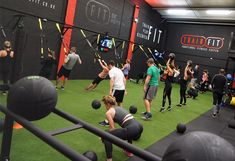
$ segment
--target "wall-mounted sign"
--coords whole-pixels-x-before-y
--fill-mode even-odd
[[[182,46],[182,48],[197,50],[206,51],[215,52],[219,52],[219,48],[220,50],[224,45],[224,38],[220,37],[215,37],[211,36],[207,37],[201,35],[197,35],[183,34],[180,41]]]
[[[136,33],[138,34],[136,35],[137,37],[145,40],[152,41],[153,43],[157,42],[157,44],[159,44],[161,39],[162,34],[162,30],[159,29],[154,27],[153,26],[148,24],[144,22],[142,22],[142,30]]]

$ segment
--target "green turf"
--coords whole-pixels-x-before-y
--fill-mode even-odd
[[[156,98],[153,102],[153,107],[152,109],[153,117],[151,121],[143,121],[141,118],[141,112],[145,110],[143,103],[143,86],[141,85],[128,82],[127,85],[127,90],[128,94],[125,97],[123,106],[127,109],[133,104],[138,107],[138,112],[133,116],[144,125],[144,131],[140,140],[133,143],[138,147],[145,148],[174,131],[178,122],[186,123],[194,119],[207,111],[211,106],[211,94],[207,93],[199,96],[196,100],[188,99],[187,106],[182,108],[176,108],[175,104],[178,104],[179,98],[179,87],[177,84],[173,84],[172,99],[173,110],[170,112],[160,113],[159,110],[161,105],[162,97],[163,84],[161,84]],[[98,110],[93,110],[91,107],[91,101],[94,99],[101,99],[103,95],[108,94],[109,88],[109,84],[108,80],[102,82],[95,91],[88,92],[83,89],[91,82],[88,80],[78,80],[74,81],[70,80],[66,86],[65,91],[58,90],[58,95],[59,97],[57,107],[104,130],[108,127],[102,127],[98,125],[98,122],[103,120],[105,116],[105,111],[104,106]],[[62,161],[67,160],[63,156],[41,141],[24,129],[19,130],[14,130],[11,152],[11,160],[18,161]],[[99,160],[105,160],[105,156],[104,147],[99,138],[83,130],[78,130],[73,132],[67,133],[56,137],[62,142],[65,143],[77,151],[81,153],[85,152],[87,150],[92,150],[97,153]],[[52,114],[47,117],[39,121],[34,122],[35,125],[41,128],[45,131],[49,131],[71,125],[72,124]],[[119,161],[127,159],[119,148],[115,147],[114,150],[113,160]],[[5,96],[0,95],[0,103],[5,105]]]

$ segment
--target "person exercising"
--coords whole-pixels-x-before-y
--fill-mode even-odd
[[[181,105],[186,105],[186,96],[187,84],[189,80],[193,77],[192,65],[192,61],[190,60],[187,61],[187,66],[185,67],[183,75],[180,80],[180,103],[176,106],[181,107],[183,106]],[[184,100],[184,104],[183,102]]]
[[[9,77],[11,69],[12,63],[11,65],[14,55],[14,51],[12,50],[11,43],[10,41],[4,41],[4,45],[3,50],[0,50],[0,72],[2,77],[3,83],[4,89],[3,87],[2,93],[3,91],[3,95],[5,95],[7,90],[5,90],[9,88],[9,79],[10,79]]]
[[[122,70],[124,75],[127,80],[128,78],[128,77],[130,69],[130,61],[131,60],[127,59],[125,64],[121,70]]]
[[[216,74],[213,78],[211,83],[212,87],[213,97],[213,110],[212,117],[216,117],[219,113],[220,109],[220,105],[222,101],[222,96],[223,98],[224,93],[227,89],[228,88],[227,85],[227,78],[223,75],[225,75],[225,71],[224,69],[220,69],[219,72],[219,74]]]
[[[110,95],[108,95],[103,97],[102,101],[104,104],[106,108],[106,117],[109,122],[109,129],[108,133],[109,133],[121,139],[126,140],[131,144],[132,144],[132,140],[140,136],[143,131],[143,126],[137,121],[136,121],[132,115],[128,113],[128,111],[123,108],[119,106],[117,106],[117,103],[115,97]],[[112,143],[107,140],[103,139],[102,139],[104,144],[106,153],[107,161],[112,161]],[[133,154],[125,150],[124,149],[125,154],[129,157],[133,156]],[[115,128],[115,123],[120,124],[118,125],[122,127],[120,128]]]
[[[50,78],[52,71],[53,67],[56,63],[55,52],[52,50],[48,49],[48,54],[46,58],[41,58],[41,61],[42,67],[39,73],[39,76],[46,77],[44,78],[50,79]]]
[[[174,61],[175,55],[176,54],[172,53],[169,56],[169,58],[166,64],[166,76],[165,85],[163,93],[162,108],[161,106],[160,112],[164,112],[165,110],[166,96],[168,99],[168,101],[169,105],[167,109],[169,112],[172,109],[171,104],[171,96],[172,86],[175,70],[175,65]]]
[[[64,63],[61,67],[57,75],[56,85],[56,89],[59,83],[59,79],[63,76],[65,77],[63,81],[63,83],[61,87],[62,90],[64,90],[65,84],[68,79],[70,74],[72,70],[78,61],[79,64],[82,64],[82,62],[79,55],[77,54],[76,53],[76,47],[72,47],[69,53],[65,58]]]
[[[100,82],[106,78],[109,72],[109,69],[107,64],[103,59],[101,62],[101,59],[98,59],[99,63],[103,70],[98,75],[91,84],[87,87],[85,89],[89,91],[90,90],[92,90],[96,88]]]

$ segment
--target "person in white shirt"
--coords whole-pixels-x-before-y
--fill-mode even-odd
[[[118,106],[121,106],[121,104],[123,101],[124,96],[125,92],[126,80],[122,71],[122,70],[116,67],[115,66],[115,62],[112,60],[111,60],[108,65],[110,70],[109,72],[110,82],[110,87],[109,94],[115,97],[116,99],[116,103],[117,101]]]
[[[115,63],[112,59],[108,64],[109,72],[110,82],[110,86],[109,95],[113,96],[114,97],[116,101],[118,106],[121,106],[125,94],[126,80],[122,71],[122,70],[116,67],[115,68]],[[105,120],[98,123],[102,126],[109,126],[108,120]]]

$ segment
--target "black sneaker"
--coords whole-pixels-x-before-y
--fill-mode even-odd
[[[167,110],[170,111],[172,110],[172,107],[170,106],[168,106]]]
[[[150,120],[152,118],[152,114],[147,112],[145,116],[142,117],[142,119],[146,120]]]
[[[163,108],[162,106],[159,112],[164,112],[165,110],[164,106]]]
[[[185,103],[181,104],[185,106],[187,104]]]
[[[145,115],[146,115],[147,112],[143,112],[140,114]]]
[[[182,107],[182,104],[178,104],[175,106]]]
[[[214,114],[213,112],[212,117],[215,118],[216,116],[215,112]]]
[[[61,86],[61,90],[64,90],[64,86]]]
[[[99,125],[104,126],[109,126],[109,123],[104,120],[104,121],[99,122]]]
[[[8,92],[4,91],[3,90],[2,95],[6,96],[8,94],[6,93]]]

